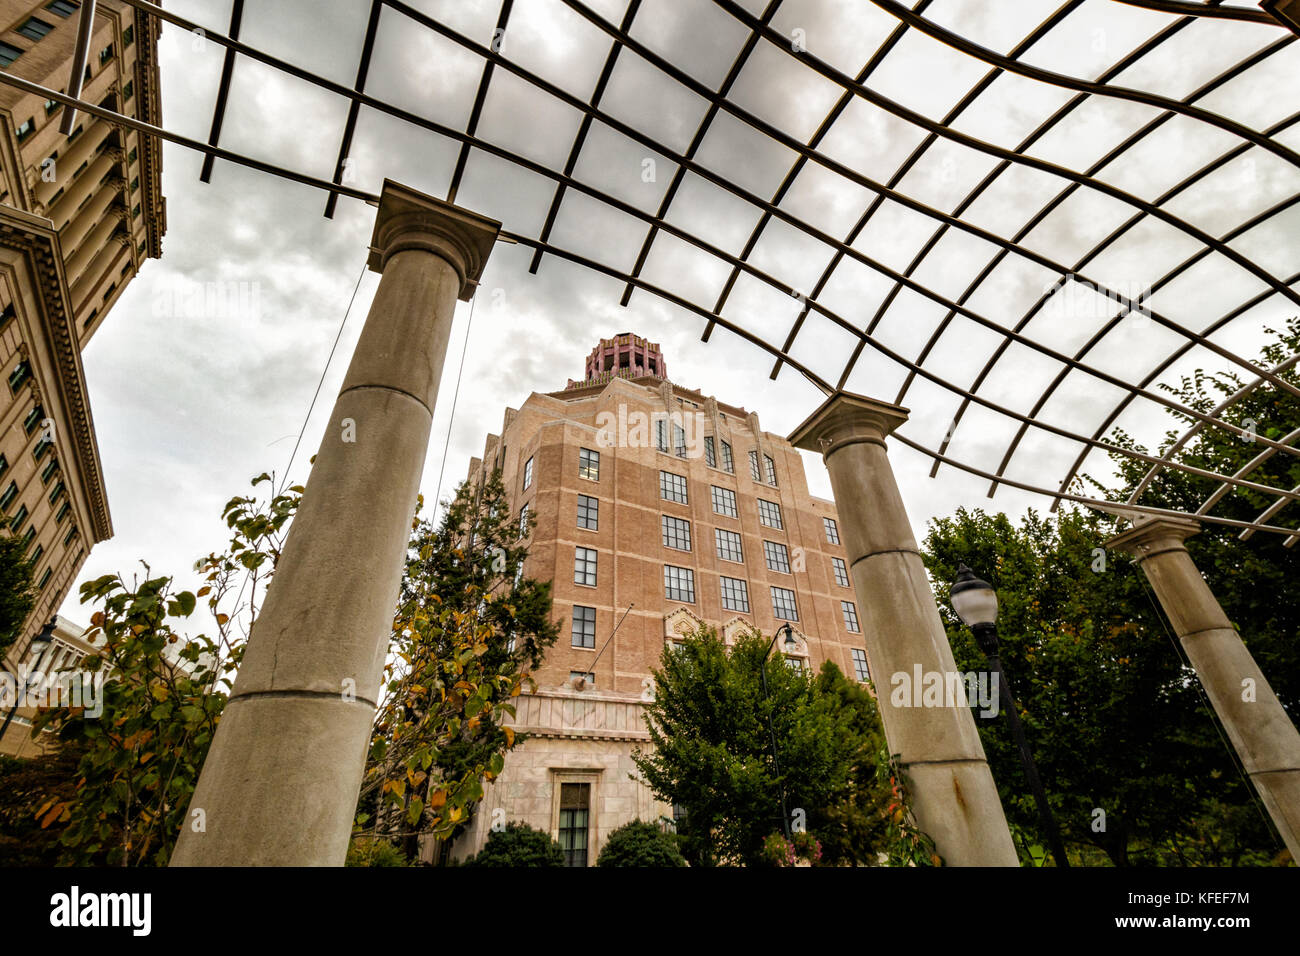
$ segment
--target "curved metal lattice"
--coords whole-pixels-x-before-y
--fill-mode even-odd
[[[686,15],[731,41],[729,67],[706,79],[697,60],[675,52],[655,28],[666,7],[656,0],[499,0],[489,36],[476,36],[427,11],[433,1],[371,0],[352,87],[241,42],[244,0],[233,0],[228,37],[144,0],[122,2],[206,38],[226,49],[207,143],[143,124],[5,74],[4,81],[202,152],[204,182],[220,158],[325,190],[325,216],[334,216],[338,197],[378,201],[344,175],[368,114],[389,117],[456,145],[444,195],[454,202],[477,162],[495,162],[546,183],[549,199],[536,229],[517,223],[510,208],[476,208],[503,221],[504,239],[532,248],[532,273],[553,256],[621,282],[623,306],[639,289],[699,318],[705,342],[719,326],[773,356],[772,379],[787,365],[826,393],[845,388],[921,408],[896,438],[933,461],[988,480],[990,497],[1002,485],[1065,501],[1092,503],[1077,478],[1113,453],[1150,466],[1129,502],[1142,510],[1141,495],[1163,470],[1175,469],[1215,483],[1196,514],[1249,535],[1261,530],[1300,539],[1285,510],[1300,492],[1258,480],[1264,464],[1299,454],[1296,432],[1273,440],[1222,420],[1232,403],[1263,385],[1300,396],[1288,375],[1297,358],[1268,369],[1226,343],[1258,341],[1260,330],[1300,311],[1300,242],[1300,156],[1300,52],[1295,35],[1254,5],[1153,0],[1068,0],[1053,8],[1022,0],[1023,12],[1046,11],[1010,33],[961,0],[866,0],[824,57],[799,24],[831,24],[823,0],[693,0]],[[219,147],[234,76],[247,61],[347,101],[332,180]],[[395,29],[427,33],[472,64],[474,96],[462,123],[444,123],[365,91]],[[592,79],[583,97],[564,76],[543,76],[502,43],[521,7],[544,4],[583,28]],[[576,132],[561,162],[548,163],[483,131],[485,111],[504,83],[509,95],[544,99],[576,117]],[[649,206],[604,183],[586,161],[598,138],[616,137],[673,172]],[[635,252],[621,259],[555,237],[575,202],[638,232]],[[1160,385],[1191,366],[1236,373],[1246,386],[1209,412],[1187,407]],[[1228,474],[1192,467],[1174,457],[1209,428],[1253,442],[1254,459]],[[1114,429],[1151,412],[1176,412],[1191,424],[1163,454],[1146,454],[1106,439]],[[655,261],[667,250],[717,277],[714,291],[687,290]],[[624,91],[639,78],[662,104],[661,122],[628,119]],[[1239,490],[1271,501],[1250,521],[1224,515],[1220,503]],[[936,64],[935,95],[920,95],[898,79],[918,63]],[[704,228],[693,213],[704,197],[706,207],[727,211],[727,230]],[[756,96],[756,89],[776,98],[796,89],[804,109],[794,114]],[[859,50],[860,69],[845,73],[846,48]]]

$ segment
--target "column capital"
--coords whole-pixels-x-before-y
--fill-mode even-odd
[[[471,298],[500,230],[500,223],[389,180],[384,181],[370,247],[369,269],[381,273],[392,256],[401,251],[419,249],[443,258],[452,266],[462,283],[458,298],[465,302]]]
[[[1135,517],[1132,528],[1111,538],[1104,543],[1106,548],[1124,551],[1142,560],[1156,553],[1184,548],[1183,542],[1200,531],[1201,523],[1190,517],[1158,516],[1142,516]]]
[[[795,447],[820,453],[824,457],[840,446],[858,441],[866,441],[882,445],[886,437],[908,420],[910,410],[842,390],[834,393],[806,420],[789,435],[788,439]]]

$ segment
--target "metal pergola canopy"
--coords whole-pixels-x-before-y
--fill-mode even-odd
[[[707,342],[718,326],[770,355],[772,379],[788,366],[825,394],[851,389],[915,410],[895,438],[933,461],[987,479],[990,497],[1002,485],[1065,501],[1095,503],[1078,478],[1116,453],[1149,466],[1129,503],[1143,510],[1141,495],[1166,468],[1213,482],[1196,516],[1240,531],[1300,535],[1285,510],[1300,492],[1262,480],[1277,455],[1297,457],[1296,432],[1271,439],[1222,419],[1234,402],[1265,386],[1300,396],[1290,377],[1296,357],[1267,369],[1252,359],[1270,329],[1300,311],[1300,52],[1282,17],[1250,3],[1107,0],[1024,0],[995,6],[961,0],[870,0],[849,8],[823,0],[486,0],[482,3],[375,1],[337,12],[311,3],[277,4],[273,13],[232,0],[225,34],[144,0],[122,2],[223,48],[207,141],[155,128],[6,74],[3,81],[203,153],[203,182],[219,158],[320,189],[330,218],[340,197],[376,202],[385,142],[398,127],[432,145],[418,185],[504,222],[503,239],[531,248],[531,272],[558,258],[616,282],[623,305],[646,293],[697,319]],[[246,71],[291,83],[338,107],[337,145],[311,170],[262,153],[229,122],[233,105],[257,92]],[[281,28],[270,52],[247,40],[261,18],[339,32],[311,17],[346,19],[341,35],[357,59],[327,74],[300,64],[330,59]],[[1173,460],[1209,428],[1253,442],[1252,461],[1228,474]],[[1212,410],[1186,407],[1163,386],[1196,368],[1235,374],[1244,385]],[[1151,455],[1107,438],[1136,419],[1166,423],[1171,411],[1189,423],[1172,448]],[[1248,521],[1222,514],[1223,501],[1245,491],[1270,502]],[[508,172],[512,190],[484,189],[492,170]],[[397,61],[422,70],[384,70]]]

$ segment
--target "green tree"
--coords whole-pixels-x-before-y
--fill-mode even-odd
[[[635,820],[613,830],[606,839],[597,860],[597,867],[682,867],[687,865],[678,847],[677,837],[661,829],[658,824]]]
[[[101,649],[81,663],[77,678],[86,689],[79,707],[76,700],[40,710],[32,733],[54,726],[67,753],[78,755],[73,793],[53,786],[35,812],[42,828],[60,827],[64,862],[82,865],[165,865],[182,826],[198,776],[224,706],[261,596],[273,570],[287,523],[296,509],[301,489],[294,487],[260,502],[254,497],[233,498],[222,511],[233,534],[227,551],[210,555],[195,566],[206,582],[196,593],[175,590],[170,576],[151,577],[147,564],[143,581],[110,574],[81,585],[82,603],[100,602],[89,636]],[[205,596],[216,625],[216,635],[186,638],[177,629]],[[265,474],[252,481],[254,486],[273,481]]]
[[[388,668],[387,692],[373,735],[358,826],[400,842],[408,856],[415,857],[421,833],[441,838],[444,849],[465,828],[483,794],[483,782],[500,774],[506,753],[521,740],[502,719],[514,714],[513,699],[533,683],[530,676],[558,635],[558,626],[550,620],[551,585],[521,575],[528,548],[517,521],[510,513],[499,469],[478,484],[461,483],[441,522],[419,521],[414,528],[394,631],[393,657]]]
[[[952,611],[947,590],[961,562],[994,585],[999,597],[998,631],[1004,668],[1062,835],[1080,863],[1095,859],[1099,850],[1115,865],[1170,862],[1168,849],[1191,834],[1210,801],[1241,802],[1246,795],[1201,700],[1192,674],[1167,634],[1148,594],[1142,572],[1128,555],[1103,550],[1103,542],[1114,533],[1114,521],[1097,513],[1066,510],[1050,521],[1031,511],[1017,527],[1004,515],[964,510],[933,522],[922,549],[959,670],[982,672],[986,663],[971,634]],[[1020,845],[1023,860],[1039,857],[1046,844],[1004,715],[976,719],[1012,830],[1028,837]],[[1256,828],[1256,846],[1266,836]]]
[[[500,830],[493,830],[480,853],[465,861],[464,865],[474,867],[564,867],[564,854],[559,844],[546,833],[520,822],[509,822]]]
[[[756,633],[739,639],[730,651],[708,627],[673,650],[666,649],[655,677],[655,700],[646,707],[653,750],[634,752],[634,761],[658,798],[686,810],[679,827],[683,853],[691,865],[759,864],[765,838],[783,829],[780,811],[783,786],[789,813],[822,841],[827,862],[874,862],[886,846],[885,810],[891,798],[887,771],[882,774],[883,735],[869,695],[857,693],[829,661],[818,676],[805,675],[785,666],[780,655],[764,659],[769,640]],[[781,775],[774,772],[768,720],[778,741]],[[764,699],[760,668],[765,668],[771,698]]]
[[[26,558],[26,547],[20,539],[5,530],[0,536],[0,660],[4,659],[10,648],[20,635],[24,623],[35,604],[36,593],[32,586],[34,567]]]

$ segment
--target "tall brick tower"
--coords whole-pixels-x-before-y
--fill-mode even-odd
[[[652,673],[666,647],[705,623],[731,642],[752,626],[769,635],[788,621],[799,641],[789,665],[816,669],[827,659],[861,681],[867,678],[865,651],[833,502],[809,495],[800,453],[781,436],[761,430],[758,414],[668,381],[660,346],[627,332],[599,342],[586,361],[585,378],[557,392],[531,394],[519,409],[506,409],[501,434],[487,436],[482,457],[470,462],[469,481],[499,466],[515,514],[536,516],[525,574],[553,582],[554,615],[562,634],[536,675],[538,692],[520,698],[516,725],[530,737],[507,757],[504,773],[491,785],[470,829],[453,847],[456,858],[476,852],[486,840],[493,818],[524,821],[557,837],[571,865],[592,865],[609,831],[635,818],[651,821],[673,814],[634,775],[631,751],[649,743],[642,707],[653,693]]]

